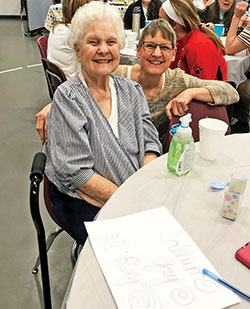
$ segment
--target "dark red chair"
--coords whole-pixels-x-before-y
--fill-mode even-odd
[[[65,81],[67,80],[67,79],[62,69],[54,63],[49,60],[45,58],[42,58],[42,62],[46,78],[48,86],[49,93],[51,100],[53,100],[53,96],[55,91],[57,87]]]
[[[228,129],[226,133],[226,135],[231,133],[230,124],[227,111],[226,106],[222,105],[211,105],[200,101],[194,100],[189,104],[189,108],[187,112],[192,114],[192,120],[190,124],[190,126],[192,130],[193,137],[195,142],[200,140],[199,139],[199,130],[198,123],[200,119],[209,117],[210,118],[214,118],[219,119],[225,121],[228,125]],[[181,118],[177,116],[173,116],[169,123],[169,130],[171,129],[172,125],[179,123],[180,123],[179,118]],[[168,132],[167,136],[166,147],[166,151],[167,153],[172,139],[172,135]]]
[[[48,59],[47,58],[47,52],[48,38],[46,36],[42,36],[38,38],[37,41],[38,46],[40,51],[41,57],[42,58]]]

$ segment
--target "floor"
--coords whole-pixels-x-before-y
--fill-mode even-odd
[[[0,102],[1,106],[0,119],[1,126],[0,135],[0,169],[1,173],[0,182],[1,193],[0,198],[1,207],[0,226],[0,245],[1,251],[0,274],[0,307],[5,309],[22,308],[28,309],[41,308],[38,290],[40,277],[40,272],[35,276],[30,272],[38,253],[36,233],[31,217],[29,207],[29,175],[34,154],[41,150],[41,144],[35,128],[35,115],[43,106],[49,102],[48,90],[40,60],[40,56],[36,41],[38,36],[29,37],[24,35],[20,19],[9,19],[0,17]],[[70,251],[72,240],[64,231],[56,240],[49,252],[49,261],[53,309],[59,309],[72,271],[70,256]],[[42,194],[41,193],[40,206],[46,232],[50,231],[55,225],[44,209]]]

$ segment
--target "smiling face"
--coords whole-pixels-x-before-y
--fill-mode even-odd
[[[82,65],[83,76],[85,72],[90,78],[92,77],[97,78],[101,76],[104,77],[109,75],[118,67],[120,58],[120,44],[118,43],[118,39],[116,29],[113,21],[99,20],[92,23],[88,26],[86,30],[86,34],[83,39],[82,45],[80,47],[76,45],[75,47],[77,59]]]
[[[141,61],[141,70],[145,71],[148,74],[159,75],[166,71],[169,67],[171,62],[175,59],[176,49],[172,48],[172,42],[164,37],[159,30],[153,38],[150,34],[144,38],[144,43],[161,44],[161,46],[168,46],[172,49],[170,51],[162,51],[158,45],[153,52],[146,49],[144,45],[143,45],[137,49],[137,56]]]
[[[232,6],[235,0],[219,0],[219,2],[220,10],[224,12],[228,11]]]

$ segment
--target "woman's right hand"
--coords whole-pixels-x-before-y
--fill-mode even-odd
[[[39,135],[42,142],[43,143],[47,141],[47,120],[48,112],[50,111],[52,102],[50,103],[44,107],[40,112],[36,114],[36,129]]]

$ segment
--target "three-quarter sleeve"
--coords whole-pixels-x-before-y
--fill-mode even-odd
[[[67,93],[66,88],[59,87],[55,93],[48,121],[48,147],[50,151],[50,158],[58,179],[62,185],[73,191],[85,183],[94,173],[93,167],[94,165],[94,159],[88,137],[88,123],[86,118],[79,107],[77,102],[71,94]]]

